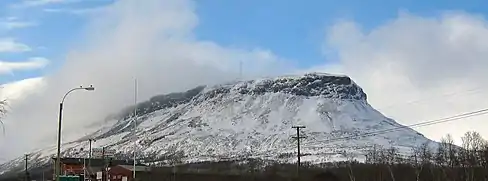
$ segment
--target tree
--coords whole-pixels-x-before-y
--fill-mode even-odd
[[[483,162],[483,150],[486,144],[486,142],[478,132],[472,131],[470,131],[465,133],[465,134],[462,138],[463,153],[462,156],[461,154],[463,163],[464,175],[465,180],[475,180],[475,177],[477,177],[477,171],[476,173],[477,168],[479,168],[485,165]]]
[[[346,164],[349,171],[348,173],[350,181],[355,181],[356,179],[354,175],[353,168],[352,169],[352,164],[354,164],[355,160],[355,154],[351,152],[351,153],[345,151],[344,150],[343,155],[347,160]]]
[[[372,149],[367,150],[365,157],[366,157],[366,163],[375,164],[373,163],[378,163],[379,161],[379,149],[381,149],[381,147],[375,144],[376,145],[372,145],[374,146],[370,148]]]
[[[420,175],[422,172],[424,168],[424,166],[428,166],[431,160],[432,156],[432,154],[428,146],[428,142],[422,144],[418,147],[414,147],[412,151],[411,159],[411,166],[414,168],[416,177],[416,181],[419,181],[420,179]]]
[[[264,165],[262,161],[258,158],[254,159],[255,158],[249,158],[251,159],[247,159],[248,163],[249,170],[248,171],[254,174],[255,173]]]
[[[392,167],[395,163],[395,162],[399,160],[397,156],[397,148],[393,147],[388,148],[390,149],[385,150],[384,159],[386,165],[388,169],[388,171],[392,180],[393,181],[395,181],[396,180],[393,172]]]
[[[444,140],[447,151],[446,149],[447,155],[446,153],[446,158],[449,167],[454,168],[454,167],[459,165],[459,160],[457,156],[458,154],[458,149],[455,147],[453,138],[452,137],[450,134],[447,134],[445,138],[443,138],[443,142]]]
[[[178,165],[183,163],[183,160],[182,160],[185,156],[185,152],[181,150],[179,151],[177,151],[173,153],[169,156],[167,162],[168,160],[168,164],[173,165],[173,166]]]

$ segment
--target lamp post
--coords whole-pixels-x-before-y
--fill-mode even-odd
[[[85,87],[81,86],[77,88],[74,88],[70,90],[64,95],[60,104],[59,105],[59,115],[58,126],[57,145],[57,154],[55,172],[56,181],[59,181],[60,171],[61,167],[60,158],[61,136],[62,115],[63,107],[64,102],[67,96],[72,92],[78,90],[94,91],[95,89],[91,84],[90,87]]]

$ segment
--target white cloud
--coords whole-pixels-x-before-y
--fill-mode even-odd
[[[15,22],[3,22],[1,23],[3,27],[4,26],[7,29],[12,29],[23,28],[30,27],[38,25],[37,23],[33,22],[26,21],[22,22],[19,21]]]
[[[41,77],[37,77],[35,78],[31,78],[18,81],[2,85],[0,89],[0,100],[7,100],[12,103],[18,102],[29,95],[29,94],[37,92],[37,90],[41,87],[43,87],[43,78]]]
[[[93,84],[97,90],[93,92],[75,92],[68,97],[65,104],[63,129],[65,134],[63,142],[86,133],[80,133],[82,127],[102,120],[110,113],[114,113],[133,102],[133,79],[137,77],[139,84],[139,101],[158,94],[184,90],[203,84],[220,83],[238,78],[239,62],[242,61],[245,66],[245,75],[249,77],[279,74],[287,70],[286,61],[267,50],[258,48],[250,49],[229,48],[210,41],[203,41],[195,39],[193,32],[198,23],[194,2],[187,0],[146,0],[142,1],[120,0],[109,6],[92,18],[86,28],[86,35],[78,45],[69,51],[66,60],[56,73],[45,76],[43,90],[39,95],[33,95],[12,106],[12,111],[5,121],[7,128],[7,137],[0,141],[0,154],[10,158],[33,148],[55,143],[58,108],[59,101],[66,91],[74,87]],[[12,130],[15,130],[15,135],[11,134]]]
[[[0,27],[4,29],[10,30],[14,29],[30,27],[35,26],[39,25],[38,24],[37,22],[29,21],[20,21],[19,18],[15,17],[8,17],[4,19],[6,20],[0,21]]]
[[[85,8],[47,8],[43,9],[44,12],[53,13],[66,13],[76,15],[88,15],[96,13],[103,12],[105,6],[97,6],[99,7]]]
[[[31,48],[27,45],[17,42],[15,39],[11,38],[3,38],[1,39],[0,40],[0,53],[5,52],[22,52],[31,51]]]
[[[318,69],[348,74],[365,89],[371,103],[387,115],[392,117],[404,124],[410,124],[431,119],[435,119],[480,109],[488,107],[488,102],[484,101],[488,95],[488,76],[487,71],[488,65],[488,22],[481,17],[459,12],[450,12],[438,17],[421,17],[405,13],[401,13],[398,18],[368,31],[363,30],[356,22],[346,21],[339,22],[329,28],[325,47],[329,50],[334,50],[338,58],[338,62],[326,65]],[[487,123],[483,121],[487,116],[474,118],[466,119],[455,122],[432,126],[418,129],[427,136],[436,139],[450,133],[459,138],[465,131],[474,130],[481,132],[488,139]]]
[[[74,2],[78,2],[81,0],[24,0],[20,3],[12,5],[14,6],[12,7],[28,7],[41,6],[53,4],[69,3]]]
[[[49,62],[49,60],[45,58],[41,57],[34,57],[28,59],[30,60],[17,62],[12,62],[0,61],[0,74],[4,74],[8,73],[11,74],[15,71],[24,70],[30,70],[44,68]]]
[[[14,21],[20,19],[18,17],[14,16],[10,16],[5,19],[8,21]]]
[[[107,1],[110,2],[113,0],[23,0],[19,3],[17,3],[10,6],[14,8],[19,8],[36,7],[52,5],[61,4],[68,4],[85,2],[89,1],[94,2],[103,2]]]
[[[44,12],[53,13],[67,13],[71,12],[71,9],[55,8],[47,8],[43,9]]]

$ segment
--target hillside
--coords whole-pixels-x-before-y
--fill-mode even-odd
[[[288,162],[295,162],[296,141],[291,138],[296,133],[291,127],[295,125],[307,126],[302,131],[307,138],[302,140],[303,156],[302,160],[314,163],[344,160],[346,153],[360,160],[364,159],[364,151],[374,145],[397,148],[402,154],[408,154],[412,148],[425,143],[435,143],[417,132],[408,128],[382,134],[375,134],[364,137],[359,135],[380,130],[402,127],[403,126],[383,115],[368,104],[366,95],[361,88],[348,77],[328,74],[313,73],[304,75],[241,81],[212,86],[202,86],[183,92],[156,96],[147,101],[138,104],[137,125],[136,136],[133,135],[133,106],[123,110],[118,114],[111,116],[111,120],[88,137],[97,138],[97,145],[102,145],[116,150],[119,157],[126,157],[134,151],[134,136],[136,140],[138,158],[149,161],[160,160],[170,157],[177,157],[182,161],[191,162],[208,160],[212,161],[241,158],[258,158]],[[55,147],[41,149],[33,153],[30,159],[33,167],[45,164],[55,152]],[[63,145],[63,155],[72,156],[81,148],[88,149],[87,137]],[[0,166],[0,170],[5,171],[23,167],[23,159],[19,158]],[[337,139],[346,137],[349,139]]]

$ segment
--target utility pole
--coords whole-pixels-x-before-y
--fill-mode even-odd
[[[105,147],[102,147],[102,158],[104,165],[103,163],[102,174],[102,181],[107,181],[107,177],[108,175],[106,173],[107,169],[106,166],[107,168],[105,157]]]
[[[86,157],[82,152],[83,160],[83,180],[86,180],[86,172],[87,174],[86,169]],[[84,152],[84,150],[81,151]]]
[[[292,126],[293,129],[296,129],[296,136],[294,136],[291,138],[297,139],[297,146],[298,150],[297,153],[297,177],[301,176],[300,175],[300,167],[301,161],[300,156],[301,158],[300,147],[300,139],[305,138],[307,137],[303,136],[300,136],[300,130],[301,128],[305,128],[305,126]]]
[[[28,158],[29,154],[25,154],[25,181],[28,181],[29,178],[27,177],[29,176],[28,173]]]
[[[91,159],[92,155],[92,142],[96,142],[96,140],[91,138],[90,138],[88,139],[89,143],[89,159]]]
[[[92,150],[92,142],[96,142],[96,140],[92,138],[90,138],[88,139],[89,143],[89,150],[88,165],[88,177],[90,181],[91,179],[91,166]],[[86,174],[85,176],[85,181],[86,179]]]

